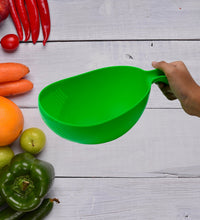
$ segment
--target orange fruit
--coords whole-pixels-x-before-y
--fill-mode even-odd
[[[23,115],[21,111],[17,105],[15,103],[8,99],[4,97],[0,96],[0,146],[4,146],[8,145],[12,143],[18,138],[21,133],[23,129],[24,121]]]

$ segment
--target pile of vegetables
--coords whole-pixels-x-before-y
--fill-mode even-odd
[[[24,124],[24,118],[21,110],[16,104],[7,98],[3,97],[4,96],[16,95],[30,91],[33,87],[32,82],[24,78],[30,71],[26,65],[19,63],[0,63],[0,142],[0,220],[40,220],[47,216],[53,208],[54,202],[59,203],[59,200],[55,198],[48,198],[47,195],[52,185],[55,175],[54,167],[48,162],[38,159],[34,156],[43,150],[46,141],[46,137],[42,130],[35,128],[31,128],[27,129],[22,132]],[[24,152],[15,155],[10,146],[14,142],[19,138],[19,143]]]
[[[0,96],[11,96],[21,94],[29,91],[32,90],[33,86],[33,84],[32,82],[28,80],[23,78],[25,76],[29,73],[29,68],[23,64],[19,63],[0,63]]]
[[[15,34],[8,34],[4,36],[1,40],[1,45],[3,49],[7,52],[13,52],[19,47],[19,42],[23,40],[23,33],[26,35],[24,41],[28,41],[31,34],[32,38],[32,42],[35,44],[38,40],[40,29],[40,23],[41,23],[43,34],[43,45],[45,46],[50,34],[51,25],[49,8],[47,0],[0,0],[0,23],[7,18],[9,14],[10,14],[14,23],[18,36]]]
[[[45,144],[45,140],[43,140],[43,132],[39,129],[34,128],[30,128],[25,130],[22,134],[20,138],[20,144],[22,148],[22,142],[23,144],[24,153],[15,154],[9,146],[0,146],[0,220],[41,220],[49,214],[53,208],[54,202],[60,203],[58,199],[54,198],[46,198],[48,192],[52,185],[55,175],[54,167],[48,162],[41,160],[37,159],[34,155],[42,151]],[[38,148],[39,146],[40,150],[36,152],[34,148]],[[1,125],[0,128],[1,131]]]
[[[21,153],[14,156],[9,165],[5,166],[0,172],[0,206],[2,210],[0,212],[0,220],[15,220],[19,219],[23,220],[27,219],[31,220],[39,220],[44,218],[52,210],[54,201],[59,203],[58,199],[45,198],[51,186],[54,179],[54,170],[53,166],[49,163],[35,158],[31,153],[25,152],[26,153]],[[4,207],[4,204],[7,204],[7,207]]]
[[[49,8],[47,0],[9,0],[10,6],[10,14],[14,23],[20,40],[22,41],[23,39],[23,30],[24,28],[25,38],[25,42],[26,40],[27,42],[30,37],[30,33],[32,36],[32,40],[34,44],[37,42],[39,36],[40,26],[40,20],[41,22],[44,40],[43,38],[43,45],[45,45],[48,39],[50,32],[51,25],[50,20],[50,15]]]

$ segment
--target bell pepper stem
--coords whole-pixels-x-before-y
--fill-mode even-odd
[[[23,193],[23,195],[26,194],[26,195],[30,193],[33,190],[34,186],[33,182],[32,181],[29,176],[19,176],[21,177],[17,177],[14,184],[13,188],[16,193],[17,191],[17,193],[22,195]]]
[[[60,201],[56,198],[50,199],[51,203],[52,202],[60,203]]]
[[[30,183],[29,181],[24,180],[22,183],[22,191],[26,191],[26,190]]]

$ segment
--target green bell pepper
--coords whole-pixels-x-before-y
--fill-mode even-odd
[[[42,202],[44,198],[51,186],[54,178],[54,170],[53,166],[49,163],[35,158],[34,156],[29,153],[20,153],[13,157],[9,166],[5,167],[2,171],[0,177],[0,193],[3,198],[11,208],[17,211],[26,212],[32,211],[38,207]]]

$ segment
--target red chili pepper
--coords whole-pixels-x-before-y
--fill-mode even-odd
[[[30,26],[31,30],[32,40],[34,44],[36,43],[39,36],[40,24],[39,18],[39,14],[36,0],[25,0],[27,8],[28,14],[29,14]]]
[[[10,13],[16,29],[20,40],[22,41],[23,39],[23,32],[22,28],[17,12],[15,5],[15,4],[14,0],[9,0],[10,8]]]
[[[37,3],[39,11],[41,22],[43,33],[44,40],[43,41],[43,42],[44,47],[48,39],[50,32],[51,24],[50,20],[50,16],[48,2],[47,0],[37,0]]]
[[[23,25],[25,34],[25,40],[26,42],[29,38],[30,36],[30,27],[27,13],[24,0],[15,0],[15,2],[19,16]]]

